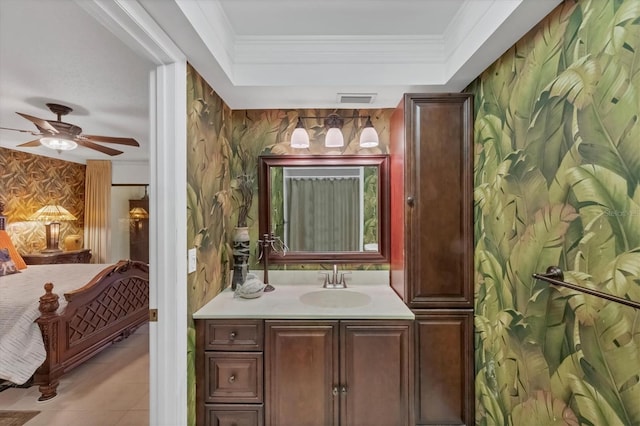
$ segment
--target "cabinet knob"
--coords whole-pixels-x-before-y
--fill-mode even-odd
[[[339,392],[338,389],[338,387],[336,386],[334,386],[332,392],[333,396],[337,396]]]
[[[346,394],[347,392],[347,387],[343,385],[341,388],[341,390],[342,394]]]
[[[412,196],[408,196],[406,200],[408,205],[411,207],[413,207],[415,204],[415,198]]]
[[[234,331],[233,331],[229,333],[229,338],[230,340],[234,340],[237,336],[237,333]]]
[[[234,383],[236,379],[235,375],[231,375],[228,379],[229,383]]]

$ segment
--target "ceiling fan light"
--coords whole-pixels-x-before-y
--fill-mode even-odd
[[[302,119],[298,117],[298,122],[292,134],[290,144],[292,148],[308,148],[310,143],[308,134],[302,123]]]
[[[46,147],[52,149],[60,151],[64,151],[71,150],[77,148],[78,144],[71,140],[62,138],[54,137],[44,137],[40,139],[40,143]]]
[[[370,117],[368,117],[364,128],[361,133],[360,138],[360,146],[364,148],[370,148],[375,147],[379,145],[379,137],[371,121]]]

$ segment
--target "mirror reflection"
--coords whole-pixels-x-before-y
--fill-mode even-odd
[[[275,235],[280,238],[291,251],[312,252],[343,252],[378,251],[378,172],[375,166],[335,166],[333,167],[275,167],[271,169],[271,194],[272,230]]]
[[[286,255],[270,253],[269,261],[273,263],[381,263],[388,262],[389,159],[387,155],[368,155],[288,156],[266,155],[259,158],[259,235],[272,234],[287,245]]]

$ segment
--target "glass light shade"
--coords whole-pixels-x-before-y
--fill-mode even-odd
[[[379,145],[379,137],[376,131],[371,122],[370,118],[368,118],[364,128],[361,133],[360,138],[360,146],[364,148],[369,148],[374,147]]]
[[[52,137],[44,137],[40,139],[40,143],[46,147],[51,149],[64,151],[68,150],[72,150],[77,148],[78,144],[71,140],[62,138]]]
[[[129,211],[129,217],[132,219],[137,220],[150,218],[148,213],[144,208],[140,207],[135,207]]]
[[[291,140],[290,144],[292,148],[309,148],[309,136],[302,122],[301,118],[298,118],[298,121],[296,127],[292,133]]]
[[[339,128],[333,127],[328,130],[325,139],[325,147],[340,147],[344,146],[344,138],[342,133]]]
[[[70,221],[77,220],[77,218],[67,210],[63,207],[59,205],[46,205],[37,211],[27,219],[31,221],[51,222]]]

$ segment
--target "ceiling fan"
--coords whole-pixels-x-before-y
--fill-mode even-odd
[[[40,138],[18,145],[20,147],[33,147],[41,145],[59,151],[71,150],[80,146],[95,150],[111,156],[122,154],[122,151],[100,145],[94,142],[118,144],[138,147],[139,143],[135,139],[131,138],[114,137],[82,134],[82,129],[75,125],[61,121],[61,117],[73,111],[70,107],[64,105],[53,103],[47,103],[46,105],[53,113],[57,115],[57,121],[41,119],[33,116],[18,112],[17,114],[30,121],[35,125],[39,132],[2,127],[0,129],[30,133]]]

